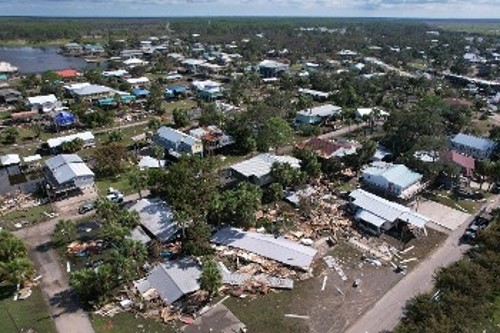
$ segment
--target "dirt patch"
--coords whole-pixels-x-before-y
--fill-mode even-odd
[[[72,196],[64,199],[59,200],[54,203],[54,210],[58,213],[60,217],[78,215],[78,208],[82,205],[91,201],[97,200],[98,196],[97,190],[94,188],[84,189],[81,194]]]

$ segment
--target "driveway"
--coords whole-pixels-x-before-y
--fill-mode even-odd
[[[86,312],[82,310],[77,296],[70,287],[66,270],[61,264],[56,251],[52,248],[51,239],[56,223],[61,219],[77,220],[83,216],[75,214],[70,211],[62,211],[60,217],[40,223],[28,228],[18,230],[15,232],[16,236],[22,238],[27,245],[31,257],[35,264],[37,270],[42,277],[40,286],[49,304],[52,317],[55,323],[56,328],[59,333],[93,333],[94,331],[90,320]],[[131,201],[139,199],[137,194],[133,194],[125,197],[125,201]]]
[[[451,231],[455,230],[465,223],[469,219],[471,215],[449,207],[439,203],[432,201],[427,200],[427,201],[420,202],[414,207],[418,213],[428,217],[437,225]]]
[[[29,228],[19,230],[14,233],[18,236],[23,239],[28,246],[30,256],[33,260],[38,271],[42,276],[41,282],[40,286],[49,304],[51,314],[58,332],[63,333],[69,332],[76,333],[93,333],[94,329],[88,316],[82,309],[77,297],[70,287],[65,268],[60,264],[56,251],[52,248],[51,239],[55,225],[59,219],[53,219]]]
[[[466,245],[459,245],[459,240],[469,223],[474,219],[475,214],[459,227],[453,231],[441,247],[406,276],[378,301],[371,310],[366,313],[355,323],[344,332],[349,333],[377,333],[386,330],[391,330],[396,327],[402,317],[404,308],[407,302],[419,294],[431,291],[433,287],[433,279],[435,271],[440,268],[447,266],[461,259],[462,256],[469,247]],[[500,194],[491,199],[483,207],[491,208],[496,207],[500,204]]]

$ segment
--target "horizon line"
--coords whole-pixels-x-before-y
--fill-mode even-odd
[[[42,18],[65,19],[171,19],[208,18],[285,18],[308,19],[387,19],[410,20],[444,20],[465,21],[469,20],[480,21],[500,21],[500,18],[464,18],[442,17],[414,17],[392,16],[351,16],[347,15],[343,16],[316,16],[275,15],[247,15],[243,14],[239,15],[188,15],[158,16],[99,16],[55,15],[0,15],[0,19],[5,18]]]

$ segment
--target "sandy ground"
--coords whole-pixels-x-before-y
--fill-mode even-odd
[[[441,267],[445,267],[456,261],[458,261],[469,247],[466,245],[460,245],[459,240],[468,224],[464,222],[460,227],[452,232],[443,245],[436,250],[432,255],[422,262],[393,288],[388,292],[366,313],[353,325],[345,332],[348,333],[374,333],[386,330],[392,330],[399,322],[403,314],[404,307],[407,301],[421,293],[432,291],[434,272]],[[500,194],[487,201],[484,207],[495,208],[500,204]],[[465,222],[470,222],[476,216],[472,216]],[[335,332],[333,329],[327,332]]]

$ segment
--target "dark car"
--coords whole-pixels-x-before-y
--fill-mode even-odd
[[[79,208],[78,210],[79,214],[84,214],[91,211],[95,209],[95,204],[93,203],[88,203],[80,207]]]

